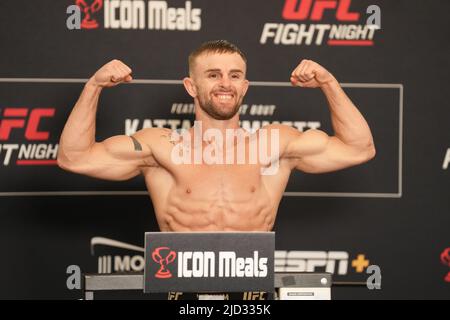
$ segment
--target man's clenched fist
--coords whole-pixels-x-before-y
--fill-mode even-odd
[[[118,60],[112,60],[100,68],[94,75],[90,80],[92,83],[101,87],[111,87],[123,82],[130,82],[132,79],[131,73],[132,71],[129,67],[122,62]]]
[[[334,78],[333,75],[320,65],[313,61],[304,59],[294,70],[291,75],[290,80],[292,85],[295,86],[313,88],[319,87],[335,79]]]

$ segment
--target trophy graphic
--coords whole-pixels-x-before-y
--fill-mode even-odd
[[[167,247],[158,247],[153,251],[152,255],[152,259],[161,266],[155,275],[156,278],[162,278],[160,279],[171,278],[172,276],[171,271],[167,269],[167,265],[171,263],[175,260],[176,256],[176,252]],[[164,259],[162,254],[160,252],[164,250],[167,251]]]
[[[93,29],[98,27],[98,22],[94,19],[92,19],[92,14],[100,10],[103,5],[103,0],[95,0],[89,5],[87,4],[85,0],[76,0],[76,5],[80,7],[84,14],[84,18],[81,23],[81,28],[86,29]]]
[[[450,267],[450,247],[448,248],[447,248],[441,253],[440,258],[441,262],[445,265],[449,267]],[[444,279],[446,282],[450,282],[450,273],[449,271]]]

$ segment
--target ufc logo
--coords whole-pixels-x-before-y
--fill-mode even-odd
[[[0,123],[0,141],[9,139],[12,129],[25,128],[25,138],[28,140],[47,140],[49,137],[49,132],[45,131],[38,131],[38,129],[41,118],[54,116],[55,110],[54,108],[38,108],[31,110],[31,112],[28,116],[29,108],[5,108],[3,114],[3,118]],[[27,118],[28,122],[26,123]]]
[[[349,12],[349,8],[351,4],[351,0],[286,0],[282,15],[285,20],[307,20],[308,18],[313,21],[318,21],[322,20],[324,11],[327,10],[336,10],[336,19],[340,21],[358,21],[360,16],[359,13],[353,12]],[[298,6],[298,1],[301,4]]]
[[[263,292],[244,292],[243,296],[243,300],[266,300],[265,297],[265,293]]]

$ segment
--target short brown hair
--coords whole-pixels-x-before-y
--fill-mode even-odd
[[[236,53],[240,55],[247,65],[247,59],[244,53],[235,45],[231,43],[226,40],[213,40],[211,41],[205,42],[202,44],[192,52],[190,54],[188,59],[189,67],[189,74],[192,71],[195,59],[200,55],[204,53]]]

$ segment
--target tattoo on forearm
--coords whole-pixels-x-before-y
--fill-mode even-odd
[[[138,140],[136,139],[132,136],[130,136],[133,142],[134,146],[134,150],[137,151],[142,151],[142,147]]]

